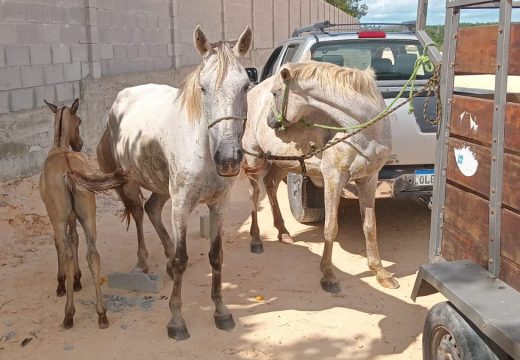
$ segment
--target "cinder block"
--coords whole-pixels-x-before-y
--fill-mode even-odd
[[[62,64],[58,64],[54,65],[44,65],[44,74],[45,84],[53,84],[60,83],[64,81],[64,77],[63,66]]]
[[[123,59],[127,57],[126,49],[126,45],[114,45],[114,58],[117,59]]]
[[[146,15],[137,15],[136,18],[136,26],[143,29],[148,27],[148,20]]]
[[[73,84],[73,90],[74,98],[82,98],[80,82],[79,81],[75,81]]]
[[[87,78],[89,75],[90,71],[90,67],[88,62],[82,62],[81,65],[81,77],[83,78]]]
[[[55,86],[53,85],[49,85],[47,86],[41,86],[34,88],[35,98],[35,107],[40,107],[45,105],[44,100],[55,103],[56,101],[56,95]]]
[[[11,0],[9,1],[2,2],[2,10],[0,18],[5,21],[22,22],[26,21],[26,11],[25,3]]]
[[[112,25],[112,21],[113,11],[110,10],[98,9],[97,14],[97,25],[100,26],[108,27]]]
[[[72,100],[74,97],[73,83],[62,83],[57,85],[56,84],[56,89],[57,101],[61,103],[67,101]]]
[[[42,40],[41,28],[42,26],[38,24],[34,23],[21,23],[17,25],[17,38],[18,44],[39,44]]]
[[[100,51],[101,59],[106,60],[115,58],[114,57],[114,52],[113,45],[109,44],[101,44],[100,47]]]
[[[65,81],[76,81],[81,79],[81,66],[80,62],[72,62],[74,63],[64,64],[64,75]]]
[[[0,43],[8,45],[11,44],[16,44],[17,42],[17,31],[16,24],[4,23],[0,23]]]
[[[58,64],[69,63],[71,60],[70,52],[70,48],[68,45],[64,45],[60,44],[61,45],[54,45],[51,47],[52,51],[52,60],[53,64]]]
[[[132,44],[130,45],[126,45],[126,48],[127,58],[132,59],[134,59],[138,57],[138,49],[137,45]]]
[[[11,106],[11,111],[18,111],[30,109],[34,107],[34,103],[33,88],[27,89],[20,89],[12,90],[10,94]]]
[[[155,57],[157,58],[153,58],[154,62],[154,69],[157,70],[163,70],[170,69],[172,66],[172,58],[170,57]]]
[[[86,24],[86,9],[83,7],[74,7],[68,9],[68,23],[71,24]]]
[[[21,77],[19,68],[0,68],[0,90],[8,90],[17,88],[21,88]]]
[[[148,47],[146,44],[142,44],[138,45],[138,57],[141,58],[146,58],[149,56]]]
[[[32,45],[29,47],[30,51],[30,56],[31,64],[33,65],[37,65],[50,64],[51,62],[51,55],[50,46],[46,45]]]
[[[6,66],[5,57],[5,48],[4,46],[0,46],[0,67],[4,67]]]
[[[27,22],[42,23],[48,23],[49,19],[48,8],[48,6],[44,4],[29,3],[31,4],[27,4],[26,9],[26,16]]]
[[[67,23],[67,9],[63,6],[49,6],[49,19],[50,23],[62,24]]]
[[[54,24],[45,24],[41,26],[41,35],[43,42],[43,43],[50,44],[58,44],[61,42],[60,25]]]
[[[136,21],[137,23],[136,16],[137,15],[130,14],[126,14],[125,19],[125,24],[126,28],[132,28],[136,27]]]
[[[79,42],[79,25],[71,25],[65,24],[67,25],[62,25],[60,29],[60,36],[61,40],[60,43],[65,44],[78,44]]]
[[[0,91],[0,114],[4,114],[9,112],[9,91]]]
[[[44,84],[44,73],[42,64],[35,66],[29,66],[21,68],[22,82],[22,86],[25,88],[30,87],[39,86]]]
[[[6,58],[6,62],[7,66],[20,66],[29,65],[30,63],[29,50],[29,46],[5,46]]]
[[[109,288],[127,289],[125,290],[139,291],[152,292],[156,293],[161,291],[163,285],[161,276],[158,274],[146,274],[136,269],[129,273],[115,272],[107,275]]]
[[[71,57],[73,62],[88,61],[88,45],[75,45],[71,46]]]

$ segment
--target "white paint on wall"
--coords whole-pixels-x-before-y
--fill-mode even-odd
[[[468,177],[473,176],[476,172],[478,168],[478,162],[474,153],[469,147],[465,146],[459,148],[454,148],[454,153],[457,166],[463,175]]]

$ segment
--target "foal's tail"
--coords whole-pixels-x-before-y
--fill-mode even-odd
[[[119,169],[111,173],[106,174],[102,174],[98,172],[91,171],[71,170],[66,175],[69,188],[71,192],[80,191],[85,191],[94,193],[106,191],[112,189],[118,188],[126,184],[130,179],[128,171]]]

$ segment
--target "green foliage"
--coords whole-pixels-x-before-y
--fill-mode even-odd
[[[355,18],[359,19],[367,14],[368,8],[367,4],[361,3],[361,0],[324,0],[332,5],[349,14]]]

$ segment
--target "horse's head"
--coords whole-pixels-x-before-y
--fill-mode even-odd
[[[271,110],[267,117],[268,125],[274,129],[282,129],[294,123],[299,121],[303,114],[305,107],[308,103],[305,93],[293,79],[291,67],[292,64],[285,64],[275,76],[271,90],[273,96],[273,100],[271,106]]]
[[[248,52],[252,42],[252,31],[248,25],[232,49],[225,41],[217,44],[210,44],[206,36],[198,25],[194,32],[194,44],[204,60],[199,68],[196,85],[200,93],[200,106],[209,129],[210,149],[218,174],[222,176],[234,176],[238,174],[243,157],[241,142],[247,110],[247,93],[251,84],[248,76],[244,68],[238,60]]]
[[[55,144],[59,146],[64,145],[68,147],[70,145],[74,151],[81,151],[83,144],[79,129],[81,122],[81,118],[76,114],[79,107],[79,99],[76,99],[70,107],[65,106],[59,109],[57,105],[44,101],[55,115],[54,130]],[[66,144],[62,144],[65,140]]]

